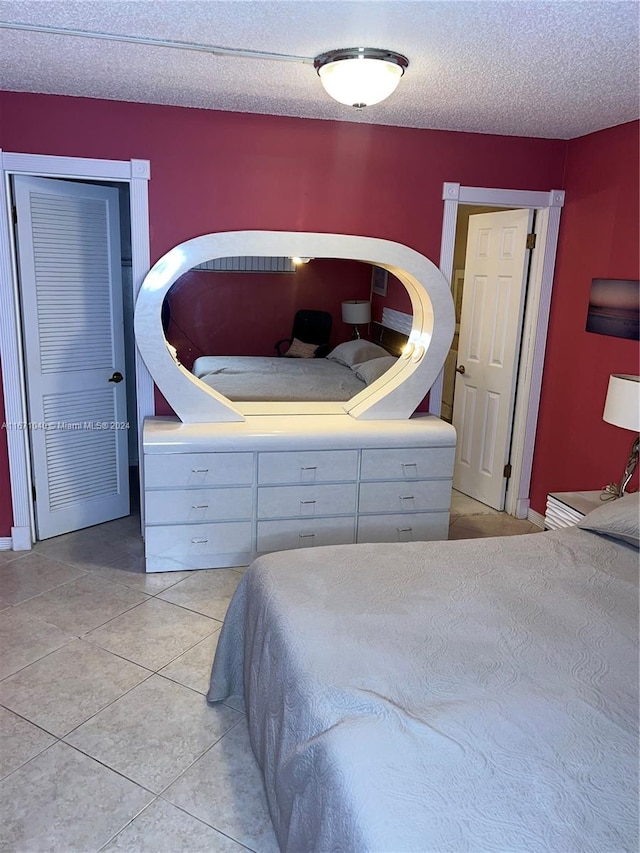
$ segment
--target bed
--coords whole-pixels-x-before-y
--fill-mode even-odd
[[[206,361],[196,360],[193,373],[204,382],[233,401],[281,401],[285,402],[308,401],[346,401],[365,388],[366,384],[349,367],[324,359],[289,359],[272,357],[226,356],[213,357],[209,356]]]
[[[309,401],[318,402],[347,401],[377,379],[396,362],[396,358],[376,343],[362,340],[354,340],[338,345],[325,358],[301,357],[290,358],[242,356],[202,356],[196,359],[193,366],[194,375],[232,401],[281,401],[286,402]]]
[[[526,536],[447,542],[339,546],[284,552],[258,558],[244,575],[229,608],[216,653],[208,699],[214,703],[237,693],[245,696],[252,747],[263,772],[269,806],[281,851],[344,851],[348,853],[437,853],[465,851],[576,853],[638,850],[638,500],[636,494],[596,509],[578,527]]]

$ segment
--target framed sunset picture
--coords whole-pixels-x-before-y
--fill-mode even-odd
[[[636,280],[606,279],[596,278],[592,280],[586,325],[586,331],[598,334],[608,335],[633,340],[640,341],[640,282]]]

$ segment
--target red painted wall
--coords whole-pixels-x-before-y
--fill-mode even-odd
[[[174,284],[168,296],[172,320],[166,337],[177,348],[179,360],[189,369],[198,355],[241,355],[276,356],[275,342],[290,335],[296,310],[307,309],[328,311],[333,317],[330,344],[334,346],[351,337],[351,327],[343,323],[341,317],[341,303],[343,299],[370,299],[371,266],[354,261],[316,259],[299,266],[294,273],[237,273],[192,271],[183,276]]]
[[[0,92],[0,144],[3,150],[117,159],[142,158],[151,160],[150,205],[152,262],[178,242],[211,231],[245,229],[301,230],[359,234],[400,241],[437,261],[440,248],[443,181],[458,180],[463,184],[544,190],[561,184],[566,146],[563,141],[485,135],[233,113],[89,99]]]
[[[609,375],[613,373],[639,374],[639,348],[637,342],[586,332],[585,326],[592,278],[639,279],[639,124],[634,122],[569,141],[565,182],[566,202],[562,215],[534,461],[531,496],[532,508],[544,514],[547,491],[596,490],[609,482],[619,481],[634,437],[632,433],[604,422],[602,417]],[[630,488],[637,490],[637,475]]]
[[[295,230],[346,233],[398,240],[438,262],[442,222],[442,186],[445,181],[458,181],[465,185],[538,190],[562,187],[567,143],[563,141],[485,135],[231,113],[68,97],[0,92],[0,147],[7,151],[127,160],[135,158],[151,160],[150,203],[151,262],[177,243],[207,232],[242,229]],[[4,466],[0,475],[0,494],[8,494],[8,475]],[[0,521],[0,536],[8,535],[8,526]]]

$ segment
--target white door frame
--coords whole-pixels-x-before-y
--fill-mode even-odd
[[[4,393],[6,423],[15,426],[6,429],[14,526],[9,540],[0,539],[0,548],[10,547],[14,550],[29,550],[35,540],[35,529],[32,496],[31,470],[28,443],[28,432],[22,425],[27,423],[24,367],[21,346],[21,324],[19,306],[17,265],[11,220],[10,177],[15,174],[31,175],[36,177],[67,178],[121,182],[130,184],[130,201],[133,287],[135,297],[150,266],[148,184],[150,177],[150,162],[145,160],[118,161],[3,152],[0,148],[0,355]],[[153,380],[136,349],[135,375],[138,425],[138,444],[141,458],[142,431],[144,418],[154,414],[154,391]]]
[[[444,183],[443,188],[444,211],[440,259],[440,269],[448,281],[452,281],[454,249],[458,208],[459,204],[506,208],[528,208],[536,210],[535,232],[538,239],[533,254],[523,322],[521,351],[513,425],[511,459],[512,471],[505,502],[505,512],[520,518],[528,517],[530,506],[530,483],[545,352],[561,210],[564,203],[565,194],[563,190],[552,190],[548,192],[512,190],[461,186],[457,183]],[[430,391],[429,413],[439,416],[441,411],[443,376],[442,371]]]

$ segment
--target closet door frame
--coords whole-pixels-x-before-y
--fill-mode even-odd
[[[3,152],[0,148],[0,355],[5,405],[5,423],[10,424],[24,424],[27,420],[25,385],[25,371],[21,349],[21,328],[18,295],[18,280],[11,207],[10,181],[13,175],[30,175],[35,177],[109,181],[128,183],[130,188],[130,201],[133,287],[135,297],[150,266],[148,187],[150,176],[150,161],[144,160],[116,161]],[[13,523],[10,539],[0,539],[0,549],[29,550],[36,539],[32,495],[32,482],[27,430],[8,428],[6,432],[8,448]],[[135,376],[139,458],[142,459],[142,430],[145,417],[154,415],[154,382],[136,349]]]

